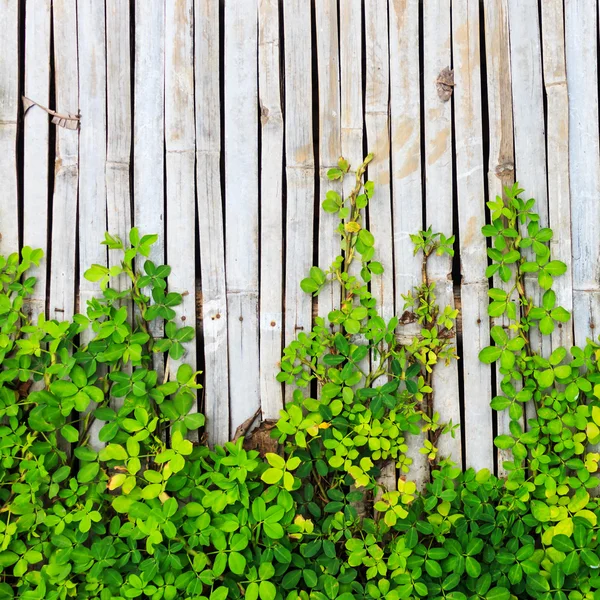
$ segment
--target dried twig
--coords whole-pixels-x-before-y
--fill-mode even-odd
[[[24,110],[24,117],[32,106],[36,106],[40,108],[50,115],[52,116],[52,123],[65,128],[73,130],[77,130],[79,128],[80,116],[79,114],[75,115],[69,113],[65,115],[57,113],[57,112],[42,105],[24,96],[22,98]]]

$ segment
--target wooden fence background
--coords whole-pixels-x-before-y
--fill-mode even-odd
[[[386,274],[372,286],[385,317],[402,312],[402,294],[419,280],[419,262],[413,258],[409,234],[425,226],[457,236],[458,259],[436,261],[432,271],[441,303],[461,302],[462,316],[461,362],[437,373],[435,409],[462,425],[458,437],[443,441],[442,450],[468,466],[498,468],[491,437],[506,425],[495,421],[489,405],[495,386],[495,373],[477,360],[478,351],[489,342],[485,239],[479,234],[486,217],[485,202],[516,178],[536,201],[543,223],[555,229],[553,252],[570,266],[557,291],[561,305],[573,310],[574,320],[554,333],[551,345],[583,344],[600,319],[600,177],[598,101],[598,5],[589,0],[285,0],[0,0],[0,182],[0,252],[6,253],[26,244],[46,250],[33,308],[59,320],[69,318],[98,290],[80,276],[91,263],[107,264],[103,231],[125,236],[133,223],[144,232],[162,234],[151,258],[172,264],[171,288],[189,293],[177,313],[181,322],[198,324],[198,344],[189,346],[186,358],[205,372],[202,400],[211,441],[222,442],[260,407],[264,419],[276,418],[287,394],[275,380],[282,346],[310,327],[313,310],[326,315],[335,299],[322,294],[316,307],[298,285],[312,263],[328,264],[337,251],[331,232],[333,221],[319,209],[320,199],[331,186],[324,173],[343,155],[355,166],[368,150],[377,155],[367,174],[376,184],[376,196],[368,218]],[[21,95],[60,112],[81,115],[80,131],[50,125],[48,115],[36,106],[24,116]],[[453,94],[446,101],[439,96],[440,73],[448,66],[454,70]],[[426,477],[425,460],[412,448],[420,480]]]

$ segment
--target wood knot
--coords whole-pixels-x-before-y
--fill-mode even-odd
[[[271,327],[275,327],[276,326],[276,322],[275,321],[271,321],[270,323]]]
[[[508,176],[512,176],[514,173],[514,163],[510,162],[503,162],[505,163],[500,163],[496,166],[495,171],[495,175],[499,178],[504,178]]]
[[[454,79],[454,75],[453,70],[446,66],[439,74],[436,81],[437,91],[439,97],[443,102],[447,102],[452,95],[453,91],[453,87],[455,86]]]

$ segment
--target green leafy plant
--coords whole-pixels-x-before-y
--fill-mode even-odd
[[[428,230],[414,234],[415,251],[423,257],[422,282],[405,297],[405,321],[420,331],[408,344],[398,342],[399,320],[382,320],[368,284],[383,271],[362,212],[374,200],[374,184],[363,181],[370,155],[353,175],[345,159],[329,175],[334,180],[354,175],[355,187],[347,199],[328,191],[322,208],[339,216],[340,254],[325,271],[315,266],[301,284],[306,293],[317,294],[327,285],[340,285],[340,306],[285,348],[279,380],[297,388],[273,431],[281,450],[262,457],[240,439],[212,449],[189,438],[205,424],[196,408],[199,373],[184,363],[175,370],[170,363],[185,358],[185,343],[193,339],[193,328],[175,326],[173,308],[182,298],[168,287],[169,268],[146,260],[156,236],[131,232],[128,243],[107,234],[105,244],[122,258],[118,267],[92,266],[84,276],[100,284],[100,295],[70,321],[28,320],[22,306],[36,283],[26,272],[43,257],[29,247],[0,261],[0,598],[55,599],[341,600],[482,599],[597,600],[600,596],[597,502],[591,495],[600,456],[589,445],[600,441],[599,346],[590,340],[584,348],[554,349],[548,358],[535,352],[532,330],[547,335],[569,317],[556,303],[552,285],[565,267],[550,257],[551,230],[539,228],[532,201],[522,201],[516,186],[490,204],[492,223],[483,230],[491,238],[489,275],[498,274],[506,287],[490,289],[490,317],[507,316],[508,326],[491,328],[494,344],[481,352],[483,362],[499,362],[501,394],[492,400],[493,409],[510,411],[511,427],[496,438],[496,446],[514,455],[503,464],[509,475],[505,481],[486,471],[461,470],[436,452],[439,435],[453,432],[456,425],[439,423],[431,375],[437,364],[456,358],[452,342],[456,310],[436,306],[434,286],[427,276],[427,261],[434,253],[451,255],[454,240]],[[406,436],[426,433],[423,450],[431,461],[431,481],[422,492],[410,479]],[[394,489],[384,489],[377,479],[382,467],[391,462],[401,474]],[[154,319],[165,319],[165,338],[154,338]],[[167,376],[158,378],[155,355],[165,356]],[[110,286],[115,277],[128,278],[130,286],[120,292]],[[529,288],[536,278],[543,291],[538,307]],[[525,403],[533,407],[527,426],[523,425]]]

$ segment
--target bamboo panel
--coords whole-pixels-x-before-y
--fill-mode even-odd
[[[404,311],[404,302],[402,295],[421,283],[421,259],[414,255],[412,242],[409,236],[423,228],[423,208],[420,202],[404,201],[409,198],[422,198],[421,141],[420,97],[413,94],[414,85],[420,86],[419,44],[419,14],[418,5],[413,3],[393,3],[389,5],[390,33],[390,101],[393,229],[394,233],[393,246],[394,256],[395,312],[399,317]],[[427,434],[407,436],[408,455],[412,460],[410,476],[421,490],[429,479],[429,464],[426,456],[420,452]],[[400,335],[403,342],[410,343],[420,329],[419,325],[409,323],[401,327]],[[377,210],[377,202],[372,209]]]
[[[279,39],[279,4],[277,0],[260,0],[259,9],[259,82],[261,121],[261,226],[260,337],[260,388],[262,419],[277,419],[283,406],[283,388],[275,379],[279,369],[283,340],[283,140],[283,117],[281,109]]]
[[[318,264],[325,270],[340,253],[340,236],[334,233],[338,223],[337,215],[320,210],[320,203],[330,189],[342,195],[342,183],[328,180],[326,171],[337,166],[338,159],[342,154],[340,108],[340,87],[338,17],[337,4],[336,0],[317,0],[315,17],[317,25],[317,43],[319,106],[319,202],[318,219],[319,223]],[[335,282],[324,289],[318,296],[318,314],[325,318],[339,303],[341,290],[339,284]]]
[[[79,131],[62,127],[56,127],[56,148],[55,157],[51,244],[52,252],[49,267],[49,318],[63,320],[72,318],[75,308],[75,285],[76,223],[79,168]],[[53,36],[56,108],[58,113],[76,115],[79,111],[79,95],[76,5],[75,0],[53,0]]]
[[[199,219],[202,293],[202,319],[205,368],[204,379],[204,410],[207,420],[206,430],[210,444],[221,444],[229,439],[229,377],[227,331],[228,317],[227,313],[225,271],[225,251],[221,177],[220,173],[221,153],[219,47],[219,1],[215,0],[195,1],[194,9],[195,55],[196,155],[197,202]]]
[[[19,96],[19,62],[18,58],[19,48],[19,4],[13,0],[1,0],[0,5],[0,45],[3,55],[0,64],[0,126],[0,173],[3,183],[3,190],[0,200],[0,221],[3,225],[0,237],[0,252],[5,255],[19,250],[17,162],[17,127]]]
[[[127,3],[116,0],[106,0],[107,95],[107,143],[106,172],[107,218],[108,231],[127,242],[131,226],[131,193],[130,189],[132,137],[131,82],[130,23],[130,9]],[[120,291],[130,284],[124,275],[112,283]],[[118,253],[109,252],[109,266],[112,267],[120,261]]]
[[[23,244],[43,250],[46,257],[48,256],[48,223],[49,129],[49,118],[47,113],[35,105],[28,111],[24,120],[23,183]],[[24,95],[47,107],[49,103],[50,69],[50,51],[51,1],[27,0],[25,16],[25,74]],[[41,312],[46,312],[47,257],[39,267],[32,267],[31,275],[38,279],[32,295],[27,303],[29,314],[34,321]]]
[[[226,231],[232,233],[225,238],[226,260],[230,385],[230,434],[260,408],[258,296],[258,220],[259,216],[258,197],[258,154],[257,7],[252,1],[225,4],[225,199]]]
[[[585,3],[567,0],[565,4],[565,38],[566,64],[569,107],[569,171],[571,200],[573,309],[574,340],[577,345],[584,345],[588,337],[596,340],[600,314],[600,263],[598,256],[600,245],[600,230],[596,225],[600,220],[600,180],[598,95],[597,36],[597,15],[595,3]]]
[[[134,225],[140,230],[140,234],[158,234],[158,240],[152,247],[148,258],[156,265],[165,264],[165,253],[164,170],[165,166],[164,139],[165,67],[165,7],[164,0],[136,0],[135,9],[134,111],[133,135]],[[151,322],[150,331],[156,337],[162,337],[164,333],[164,323],[162,318]],[[159,378],[163,378],[164,366],[162,357],[155,355],[154,366]]]
[[[166,210],[167,214],[166,239],[166,260],[173,265],[169,279],[169,290],[182,293],[183,303],[174,307],[176,324],[178,328],[190,325],[194,328],[196,321],[195,275],[195,180],[194,176],[195,166],[194,90],[194,41],[193,0],[179,0],[165,3],[165,137],[166,159]],[[185,354],[180,360],[168,359],[171,379],[175,379],[179,365],[186,362],[196,371],[196,341],[184,344]],[[198,412],[195,404],[190,412]],[[197,439],[197,431],[192,436]]]
[[[302,331],[309,332],[312,326],[312,298],[301,290],[299,283],[306,275],[312,263],[315,174],[312,123],[312,102],[307,97],[307,91],[312,89],[311,56],[311,19],[310,4],[300,0],[284,0],[283,5],[285,48],[284,53],[285,83],[285,150],[287,205],[285,239],[285,331],[284,340],[287,345]],[[285,393],[286,400],[290,399],[293,391],[289,385]]]
[[[451,90],[443,87],[444,71],[451,65],[450,2],[446,1],[434,5],[430,3],[424,5],[424,72],[422,85],[424,90],[425,166],[426,183],[425,190],[425,205],[427,224],[435,231],[448,236],[452,236],[453,212],[452,141],[451,100],[448,96]],[[438,364],[433,374],[432,382],[434,391],[433,410],[439,413],[441,422],[460,426],[461,420],[457,362],[453,361],[449,365]],[[452,275],[452,258],[448,256],[439,257],[434,255],[428,261],[429,279],[435,286],[435,292],[441,311],[447,306],[454,308],[454,295]],[[439,438],[438,447],[440,456],[448,456],[458,464],[463,464],[460,430],[454,438],[449,435],[443,435]]]
[[[484,168],[483,164],[479,30],[479,3],[475,0],[455,0],[452,5],[453,56],[455,81],[454,95],[456,148],[456,164],[462,280],[461,295],[463,338],[466,342],[463,346],[463,362],[465,409],[466,467],[494,469],[492,416],[489,404],[491,393],[491,369],[479,362],[478,355],[482,348],[489,345],[489,320],[487,315],[488,295],[488,284],[485,278],[485,270],[487,265],[485,241],[480,232],[485,222],[484,203]]]
[[[368,169],[368,178],[375,183],[376,194],[374,202],[368,212],[368,226],[375,238],[377,257],[384,269],[384,274],[374,276],[371,282],[371,292],[377,301],[378,311],[387,323],[394,314],[394,288],[391,190],[389,120],[389,48],[387,0],[366,0],[365,5],[366,75],[365,120],[368,151],[375,156]],[[396,485],[395,465],[391,463],[383,467],[379,482],[384,488],[395,489]],[[386,380],[384,376],[375,381],[373,385],[383,385]],[[373,355],[370,361],[379,363],[380,357]]]
[[[557,304],[572,312],[573,306],[572,271],[571,214],[571,202],[569,186],[569,105],[566,72],[564,30],[564,7],[562,1],[554,0],[542,3],[542,42],[543,70],[547,109],[547,130],[546,134],[548,153],[547,159],[549,214],[549,223],[555,234],[551,242],[552,258],[564,262],[567,266],[567,273],[556,282]],[[552,348],[563,346],[569,349],[574,343],[572,321],[565,323],[558,323],[552,335]]]
[[[511,73],[510,66],[510,46],[508,20],[508,0],[492,0],[484,6],[485,20],[486,57],[489,127],[489,153],[487,179],[487,193],[490,200],[504,196],[504,188],[514,183],[514,146]],[[510,419],[507,411],[495,414],[497,424],[498,434],[508,434]],[[498,473],[501,477],[507,474],[503,466],[504,462],[511,459],[512,455],[510,451],[497,449]],[[504,283],[496,274],[493,279],[493,286],[510,292],[511,283]],[[502,394],[500,383],[503,376],[499,371],[500,366],[496,363],[496,395]],[[492,325],[508,326],[508,321],[504,316],[492,319]],[[520,419],[523,426],[525,419]]]

